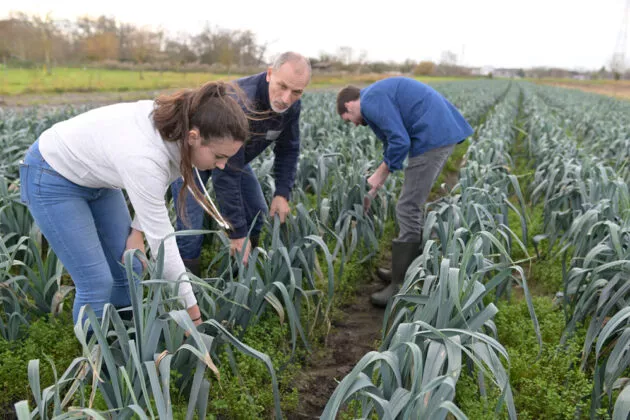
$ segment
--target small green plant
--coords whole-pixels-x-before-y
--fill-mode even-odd
[[[591,379],[579,368],[581,344],[584,338],[583,332],[563,347],[558,344],[565,324],[564,317],[560,306],[547,297],[535,297],[533,303],[539,320],[544,349],[540,354],[537,339],[531,326],[527,305],[523,300],[511,303],[503,301],[498,304],[499,312],[495,318],[499,341],[503,343],[510,357],[510,381],[514,394],[514,401],[519,419],[589,419],[590,394],[593,384]],[[485,399],[480,396],[474,375],[463,375],[457,388],[457,403],[470,419],[486,419],[507,418],[507,413],[502,412],[497,415],[494,410],[499,396],[499,390],[491,385]]]
[[[250,419],[265,419],[273,417],[273,396],[269,374],[265,366],[257,360],[238,354],[222,352],[219,359],[220,382],[214,377],[207,377],[211,382],[209,398],[209,413],[219,418]],[[249,326],[242,338],[243,342],[253,348],[264,349],[272,361],[274,368],[278,374],[278,383],[282,397],[281,402],[282,411],[286,413],[295,410],[297,406],[297,389],[290,387],[295,374],[300,370],[299,362],[305,355],[305,350],[300,347],[297,352],[295,357],[291,359],[291,348],[289,344],[290,333],[287,324],[280,325],[276,316],[268,315],[257,324]]]
[[[24,338],[10,343],[0,338],[0,417],[4,414],[14,413],[13,404],[20,400],[31,398],[31,392],[28,376],[28,364],[31,359],[43,359],[47,356],[53,359],[59,369],[65,369],[76,356],[80,355],[80,347],[73,330],[71,315],[67,312],[58,317],[52,318],[43,317],[32,323],[24,332]],[[51,367],[44,361],[41,365],[41,383],[44,387],[52,384],[54,379]]]

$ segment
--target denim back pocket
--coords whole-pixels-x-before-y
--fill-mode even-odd
[[[28,195],[28,181],[29,166],[28,164],[20,163],[19,167],[20,189],[20,198],[21,202],[28,205],[29,204]]]

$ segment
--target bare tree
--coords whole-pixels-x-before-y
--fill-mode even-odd
[[[159,53],[163,32],[153,32],[149,30],[137,29],[131,33],[130,40],[130,48],[133,59],[136,63],[141,65],[148,62],[152,60]],[[140,68],[140,79],[144,79],[143,70],[142,72],[142,65]]]
[[[115,32],[104,32],[87,37],[84,41],[84,53],[86,58],[93,61],[118,60],[119,56],[119,49],[120,47],[119,40]]]
[[[457,56],[454,52],[450,51],[443,51],[441,57],[441,59],[440,64],[446,66],[456,66],[457,64]]]
[[[132,37],[135,31],[135,27],[129,24],[121,23],[118,28],[117,33],[118,40],[119,46],[118,50],[119,52],[118,60],[125,61],[133,61],[132,41]]]
[[[414,68],[413,72],[415,75],[422,76],[429,76],[434,75],[436,70],[436,66],[434,62],[430,61],[422,61]]]
[[[400,71],[403,73],[410,73],[414,70],[417,65],[417,62],[411,59],[406,59],[402,64],[400,67]]]
[[[164,48],[164,52],[170,62],[173,62],[179,65],[196,62],[197,56],[190,45],[190,37],[186,34],[180,33],[175,36],[167,39]]]
[[[35,16],[33,20],[36,26],[39,30],[41,34],[42,43],[44,55],[44,60],[46,71],[48,75],[52,74],[52,67],[51,63],[52,49],[53,37],[56,31],[52,17],[49,12],[45,17],[42,18]]]

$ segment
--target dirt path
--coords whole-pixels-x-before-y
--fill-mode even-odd
[[[386,285],[373,273],[371,278],[366,279],[364,283],[358,286],[356,297],[350,305],[336,309],[342,312],[328,337],[323,350],[309,358],[308,364],[298,375],[295,385],[298,389],[300,403],[296,412],[286,413],[288,419],[293,420],[319,419],[324,408],[338,384],[352,369],[361,358],[370,351],[377,350],[382,334],[382,329],[384,310],[373,307],[370,302],[370,295]],[[450,191],[458,181],[458,171],[449,171],[445,169],[443,182]],[[380,265],[387,268],[391,265],[391,249],[383,249]],[[445,193],[437,183],[433,188],[429,201],[433,201]],[[463,163],[463,159],[459,158],[453,166],[459,169]]]
[[[372,306],[370,302],[370,294],[379,290],[385,285],[374,276],[358,287],[356,298],[353,303],[348,306],[336,309],[341,312],[340,320],[334,323],[325,347],[321,352],[312,356],[307,367],[297,375],[297,379],[295,385],[298,389],[300,401],[297,412],[286,413],[288,419],[302,420],[319,418],[325,406],[338,384],[352,369],[359,360],[367,353],[378,348],[378,341],[381,337],[381,329],[383,320],[384,310]]]

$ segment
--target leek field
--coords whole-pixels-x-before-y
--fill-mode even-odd
[[[72,325],[73,283],[19,200],[18,166],[26,150],[46,128],[88,108],[0,110],[0,418],[37,419],[252,419],[256,418],[391,419],[550,419],[629,418],[630,407],[630,103],[588,93],[507,80],[438,81],[433,86],[461,110],[476,132],[455,151],[426,206],[423,254],[409,267],[402,289],[385,311],[377,342],[346,372],[334,374],[335,388],[318,413],[305,413],[296,377],[327,344],[327,337],[334,332],[340,306],[346,304],[371,278],[378,263],[387,263],[386,253],[396,230],[395,205],[403,174],[392,176],[367,213],[362,210],[366,173],[381,163],[382,145],[368,128],[347,126],[336,113],[334,92],[307,92],[303,97],[301,125],[302,151],[287,224],[268,218],[260,244],[245,267],[229,257],[226,236],[210,223],[203,251],[203,276],[193,284],[205,322],[197,328],[173,298],[176,283],[162,280],[162,254],[154,252],[138,287],[131,287],[133,321],[123,321],[111,305],[100,319],[86,306],[87,324]],[[271,151],[252,163],[269,201],[274,191]],[[87,340],[88,324],[96,333]],[[133,253],[125,256],[129,268]]]

